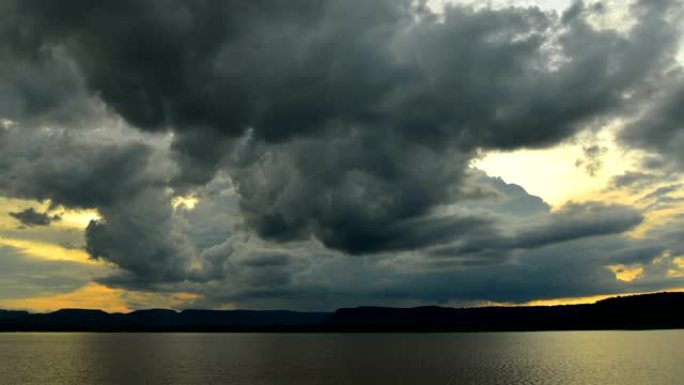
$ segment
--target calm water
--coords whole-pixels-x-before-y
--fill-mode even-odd
[[[548,333],[450,334],[126,334],[0,334],[0,384],[7,385],[175,384],[183,385],[232,384],[462,384],[522,384],[655,385],[664,384],[681,385],[684,377],[684,331],[649,331],[645,332],[570,332]]]

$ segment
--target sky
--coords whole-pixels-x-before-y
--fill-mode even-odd
[[[117,313],[146,308],[182,308],[327,310],[360,305],[408,306],[427,305],[457,306],[577,303],[613,295],[684,289],[684,53],[684,4],[679,0],[536,1],[278,0],[233,1],[159,0],[144,1],[0,0],[0,219],[0,308],[48,311],[63,308],[98,308]]]

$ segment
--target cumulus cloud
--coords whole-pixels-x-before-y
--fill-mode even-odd
[[[86,248],[94,259],[104,259],[115,264],[132,275],[150,283],[161,280],[180,279],[177,266],[186,261],[177,255],[181,252],[171,229],[171,196],[166,190],[168,177],[164,162],[152,147],[143,143],[115,137],[102,141],[86,136],[71,135],[68,131],[53,129],[29,129],[17,128],[0,132],[0,164],[3,170],[0,174],[0,191],[6,196],[50,202],[54,206],[61,205],[73,208],[97,209],[102,218],[91,222],[86,231]],[[15,215],[25,221],[43,220],[40,213],[27,212]]]
[[[172,209],[168,195],[159,189],[147,189],[125,201],[119,202],[115,205],[98,208],[104,219],[91,221],[85,232],[86,249],[92,258],[113,263],[123,270],[120,274],[105,279],[102,281],[144,288],[159,282],[183,281],[192,253],[182,235],[178,234],[173,225]]]
[[[92,258],[113,264],[119,271],[100,280],[110,285],[152,289],[174,284],[208,295],[214,284],[239,299],[250,293],[264,297],[323,285],[312,277],[338,263],[366,278],[388,276],[381,266],[357,267],[369,258],[391,265],[418,258],[430,265],[441,258],[467,261],[469,266],[499,266],[540,250],[617,236],[641,223],[644,217],[632,208],[591,202],[570,204],[556,211],[521,188],[474,172],[468,165],[482,151],[548,147],[567,139],[589,125],[638,110],[622,141],[676,158],[678,85],[654,92],[664,77],[679,79],[673,52],[679,38],[676,1],[636,1],[629,10],[636,23],[625,29],[598,28],[591,20],[604,9],[577,2],[561,15],[536,8],[450,5],[439,15],[408,0],[200,1],[179,0],[123,1],[0,0],[1,34],[0,117],[10,123],[0,126],[0,195],[42,201],[71,208],[96,209],[102,218],[92,221],[85,230],[86,249]],[[173,208],[172,197],[191,193],[200,201],[193,210]],[[598,171],[601,148],[587,147],[588,172]],[[643,122],[651,122],[660,135],[645,136]],[[625,187],[638,179],[636,173],[614,181]]]
[[[448,202],[473,151],[478,148],[508,148],[548,146],[572,135],[585,123],[619,110],[625,96],[661,68],[676,37],[664,4],[639,3],[633,10],[642,20],[626,33],[594,29],[587,19],[595,9],[578,4],[561,17],[532,8],[475,9],[468,6],[450,5],[440,17],[407,1],[308,1],[290,4],[268,1],[251,2],[249,6],[233,2],[122,1],[115,4],[31,0],[15,3],[14,19],[27,32],[17,35],[14,45],[23,51],[49,46],[59,46],[75,65],[90,91],[131,124],[146,130],[174,130],[176,147],[187,177],[194,183],[207,182],[230,151],[223,142],[247,135],[261,147],[249,160],[230,164],[228,169],[238,181],[248,222],[264,237],[278,239],[317,237],[333,247],[343,250],[369,229],[425,215],[436,206]],[[263,176],[263,195],[257,197],[247,176],[270,159],[285,162],[280,168],[283,177]],[[326,198],[329,188],[341,195],[325,209],[312,209],[296,218],[291,203]],[[286,197],[281,195],[284,182],[293,184]],[[347,210],[344,221],[336,217],[335,210]],[[359,189],[345,189],[344,184],[360,185]],[[346,229],[359,229],[358,234],[344,234]]]
[[[60,129],[44,129],[36,130],[18,127],[13,129],[0,132],[0,165],[3,170],[0,174],[0,188],[8,196],[20,198],[40,200],[49,200],[55,204],[78,208],[95,208],[112,204],[163,179],[163,175],[155,176],[164,170],[156,170],[152,173],[145,173],[151,150],[143,144],[134,142],[116,141],[112,142],[92,141]]]

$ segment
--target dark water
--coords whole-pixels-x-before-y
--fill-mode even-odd
[[[464,334],[155,334],[0,334],[0,385],[177,384],[181,385],[234,384],[476,384],[519,384],[656,385],[663,384],[680,385],[684,383],[684,331],[648,331],[644,332],[587,332]]]

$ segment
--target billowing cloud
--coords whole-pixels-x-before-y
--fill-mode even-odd
[[[483,152],[550,147],[615,118],[627,122],[619,137],[627,146],[647,150],[676,164],[680,130],[681,69],[675,59],[680,32],[675,15],[682,10],[678,1],[637,1],[625,9],[634,23],[610,29],[594,22],[606,9],[578,2],[562,13],[519,7],[490,8],[452,4],[437,14],[420,2],[405,0],[204,1],[172,0],[78,1],[0,0],[0,58],[0,120],[0,195],[44,202],[54,208],[95,209],[99,215],[84,231],[85,248],[92,259],[111,264],[116,271],[97,280],[107,285],[148,290],[181,290],[214,300],[241,301],[340,291],[386,293],[385,298],[408,294],[401,287],[427,286],[418,298],[524,299],[539,291],[566,295],[579,286],[545,281],[534,287],[534,263],[551,276],[560,274],[566,259],[549,257],[553,250],[573,255],[600,242],[620,244],[624,249],[651,250],[622,234],[643,223],[645,216],[634,207],[592,201],[571,203],[555,210],[521,188],[472,170],[470,162]],[[584,293],[609,284],[612,275],[596,253],[587,251],[590,264],[567,270],[586,275]],[[614,178],[614,187],[630,187],[664,172],[660,166]],[[600,168],[601,147],[588,146],[584,166],[593,174]],[[27,224],[50,224],[40,212],[14,213]],[[356,276],[327,285],[321,277],[337,270]],[[192,196],[198,203],[192,208],[172,204],[177,196]],[[452,279],[464,280],[458,291],[437,288]],[[501,285],[479,295],[474,286],[496,281]]]
[[[166,192],[166,181],[169,177],[164,161],[158,158],[152,146],[115,137],[102,141],[87,137],[80,137],[59,129],[26,129],[18,127],[0,132],[0,165],[4,166],[0,178],[0,188],[5,195],[21,198],[48,201],[54,206],[62,205],[74,208],[95,208],[102,215],[102,219],[92,222],[86,231],[87,249],[94,259],[104,258],[136,276],[143,277],[150,282],[177,277],[175,264],[182,264],[184,260],[178,257],[172,231],[169,231],[171,217],[170,194]]]

